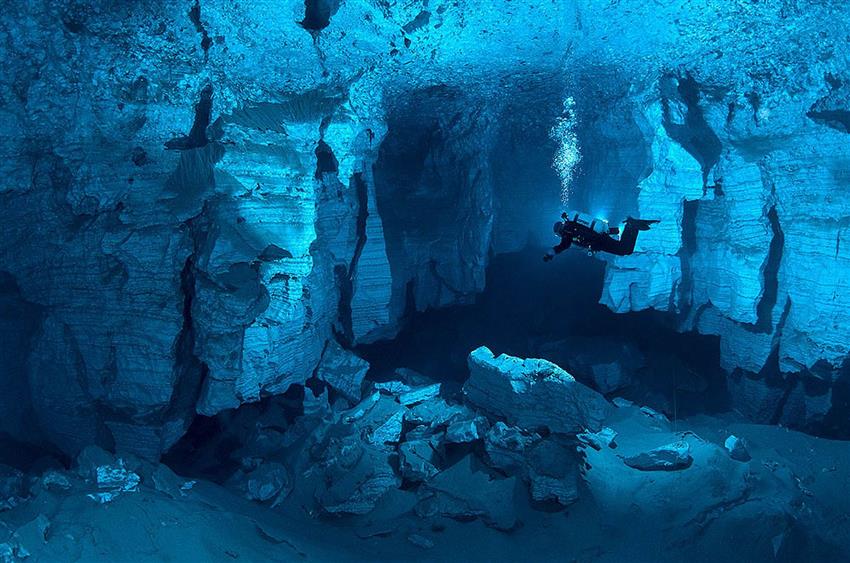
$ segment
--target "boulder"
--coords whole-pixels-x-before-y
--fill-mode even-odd
[[[495,357],[487,347],[480,347],[470,354],[468,360],[470,376],[462,389],[468,401],[491,415],[505,420],[510,424],[532,431],[544,429],[557,433],[576,434],[586,429],[598,430],[609,411],[610,405],[599,393],[577,382],[570,374],[551,362],[539,359],[522,359],[504,354]]]
[[[405,415],[405,422],[418,425],[426,425],[435,428],[446,425],[453,419],[465,416],[471,416],[471,411],[462,405],[450,405],[443,399],[439,397],[434,397],[420,403],[409,410]]]
[[[99,447],[95,446],[87,446],[80,452],[75,461],[76,469],[77,474],[84,479],[89,480],[95,480],[97,477],[98,466],[106,466],[113,463],[117,460],[114,455]]]
[[[317,378],[325,382],[341,394],[352,403],[358,402],[361,397],[361,384],[370,367],[368,362],[359,357],[350,351],[343,349],[335,340],[329,340],[316,373]]]
[[[729,453],[731,458],[737,461],[746,462],[751,460],[751,457],[748,451],[746,441],[731,434],[724,442],[724,446]]]
[[[527,460],[528,465],[527,476],[532,497],[535,501],[542,502],[552,501],[566,507],[579,499],[578,486],[579,479],[578,462],[574,449],[550,437],[542,440],[531,448]]]
[[[690,451],[690,445],[686,442],[682,441],[666,445],[641,453],[623,458],[624,463],[628,466],[641,471],[670,471],[684,469],[690,467],[693,461]]]
[[[396,444],[401,440],[404,413],[408,410],[389,396],[376,391],[351,409],[338,415],[338,424],[319,426],[307,441],[308,446],[294,462],[298,468],[294,485],[297,491],[309,491],[322,510],[329,513],[366,514],[372,511],[385,495],[401,485],[401,479],[394,468],[397,464]]]
[[[466,443],[473,442],[482,438],[487,429],[488,425],[486,418],[479,416],[472,419],[464,419],[452,421],[447,427],[445,440],[449,443]]]
[[[71,488],[71,482],[67,476],[67,475],[62,472],[51,469],[42,474],[40,481],[41,481],[41,485],[44,489],[56,491],[67,490]]]
[[[436,475],[439,471],[435,465],[436,461],[436,444],[439,444],[440,437],[431,437],[433,438],[418,439],[405,442],[399,445],[399,466],[402,477],[411,481],[425,481]]]
[[[99,503],[104,504],[112,501],[123,493],[133,492],[137,492],[141,480],[138,474],[127,469],[123,459],[119,458],[113,463],[97,466],[95,476],[98,492],[88,494],[87,496]]]
[[[18,505],[26,495],[26,490],[24,478],[24,474],[20,471],[14,468],[0,464],[0,512],[11,509]]]
[[[325,468],[323,482],[327,488],[317,490],[317,499],[324,510],[330,513],[366,514],[372,511],[383,496],[391,490],[399,487],[401,483],[390,463],[390,455],[387,451],[370,446],[361,446],[360,455],[343,455],[335,459],[331,459],[329,465]],[[359,446],[348,442],[347,446],[355,450]]]
[[[351,424],[361,433],[361,437],[371,444],[381,446],[390,443],[396,443],[400,440],[403,422],[407,409],[388,396],[376,392],[348,411],[341,416],[341,421],[346,424]]]
[[[578,435],[577,437],[581,443],[589,446],[598,451],[605,447],[616,448],[615,440],[618,433],[609,427],[605,427],[597,433],[586,432]]]
[[[507,471],[517,470],[523,467],[525,462],[526,451],[539,436],[529,436],[525,434],[518,428],[509,426],[500,421],[494,424],[485,435],[484,444],[487,460],[492,467]]]
[[[280,498],[285,497],[288,493],[291,485],[287,469],[282,464],[274,462],[266,462],[261,464],[247,475],[245,482],[246,493],[246,497],[252,500],[263,502],[276,497]]]
[[[434,547],[434,543],[431,539],[426,537],[419,534],[410,534],[407,538],[409,542],[418,547],[425,549],[430,549]]]
[[[373,383],[374,389],[385,392],[386,394],[393,395],[397,395],[411,390],[411,387],[402,381],[395,380]]]
[[[420,500],[416,507],[416,513],[422,517],[443,516],[461,520],[480,518],[486,525],[502,530],[512,529],[516,524],[514,493],[516,482],[514,477],[503,479],[492,479],[486,472],[474,470],[472,455],[468,455],[452,467],[440,473],[422,485],[419,490]]]
[[[411,406],[436,397],[440,394],[441,384],[437,383],[411,389],[398,395],[398,402],[406,406]]]

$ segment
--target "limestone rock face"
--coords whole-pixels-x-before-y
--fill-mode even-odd
[[[827,5],[797,2],[762,10],[707,1],[701,3],[702,16],[681,27],[682,4],[674,2],[660,8],[640,7],[614,24],[600,22],[590,36],[616,37],[609,46],[614,53],[629,49],[635,58],[624,62],[618,80],[607,80],[609,90],[631,99],[630,112],[621,113],[622,139],[631,143],[633,123],[638,126],[649,154],[645,173],[633,181],[635,192],[620,212],[662,221],[640,235],[636,254],[609,260],[601,302],[617,312],[657,309],[672,312],[682,329],[720,336],[721,361],[727,372],[744,371],[767,395],[782,391],[765,375],[791,374],[790,384],[798,389],[811,374],[829,385],[848,354],[848,293],[843,290],[848,270],[846,247],[847,183],[846,166],[849,157],[847,139],[847,52],[833,53],[833,46],[847,31],[846,17],[830,18]],[[680,67],[680,72],[648,71],[655,63],[639,60],[642,51]],[[604,172],[591,171],[585,182],[606,181]],[[588,129],[598,131],[609,127],[601,117]],[[652,14],[651,31],[635,24]],[[767,59],[785,61],[772,67]]]
[[[313,374],[330,337],[348,347],[396,335],[405,312],[470,302],[483,287],[489,255],[538,245],[561,205],[558,179],[550,165],[557,144],[547,135],[571,95],[583,129],[577,133],[584,165],[573,187],[574,204],[613,215],[630,213],[663,220],[639,239],[638,253],[610,262],[601,301],[618,312],[655,308],[676,313],[683,329],[721,335],[722,361],[729,370],[805,372],[829,382],[850,350],[847,221],[847,77],[846,22],[832,2],[789,1],[767,5],[710,1],[548,3],[477,0],[394,3],[360,0],[339,2],[327,15],[307,17],[305,2],[256,2],[239,7],[213,0],[145,0],[106,7],[96,0],[13,0],[0,16],[0,54],[8,64],[0,80],[0,210],[0,273],[2,388],[0,430],[51,442],[73,455],[90,443],[155,458],[179,439],[195,414],[212,415],[304,382]],[[808,412],[823,412],[823,403],[797,390]]]
[[[474,405],[515,425],[527,430],[548,429],[555,433],[576,434],[586,429],[598,430],[609,409],[609,404],[599,393],[575,381],[573,377],[553,363],[539,359],[521,359],[503,354],[497,357],[486,347],[480,347],[469,354],[470,377],[464,385],[464,396]]]
[[[494,180],[486,173],[506,103],[490,95],[495,88],[515,91],[529,69],[557,79],[560,62],[547,51],[564,49],[571,27],[565,7],[552,12],[563,28],[537,18],[535,7],[504,2],[500,9],[476,0],[461,8],[448,2],[389,6],[372,0],[340,3],[319,31],[305,26],[305,2],[258,3],[235,10],[230,4],[184,0],[144,1],[105,9],[98,1],[12,2],[0,17],[1,54],[10,64],[0,81],[0,140],[4,148],[0,171],[0,265],[3,333],[2,358],[11,371],[1,379],[17,391],[3,394],[3,431],[41,428],[45,438],[73,455],[90,443],[155,458],[183,434],[195,413],[211,415],[306,381],[316,369],[326,342],[335,331],[347,345],[395,335],[412,287],[417,309],[465,301],[482,288],[493,226]],[[419,100],[431,100],[422,137],[433,145],[428,154],[415,155],[421,175],[399,184],[389,181],[412,146],[405,138]],[[501,9],[530,24],[519,34]],[[458,203],[453,214],[440,217],[433,210]],[[508,54],[494,51],[488,44],[513,45]],[[451,114],[441,105],[445,97],[454,97]]]

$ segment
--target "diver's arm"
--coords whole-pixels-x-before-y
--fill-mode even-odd
[[[553,259],[555,255],[559,254],[570,247],[572,243],[572,236],[566,236],[562,237],[561,241],[558,245],[553,247],[551,251],[546,254],[543,259],[548,262]]]
[[[572,241],[572,236],[563,236],[560,242],[557,246],[553,247],[554,254],[559,254],[564,251],[571,247]]]

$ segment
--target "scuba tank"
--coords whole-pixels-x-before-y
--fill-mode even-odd
[[[569,221],[573,222],[586,227],[599,234],[609,234],[612,230],[606,220],[598,218],[595,218],[587,214],[581,213],[575,211],[571,211],[566,213],[564,218]]]

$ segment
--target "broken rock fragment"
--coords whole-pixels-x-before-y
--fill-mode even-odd
[[[96,482],[99,492],[86,495],[100,504],[104,504],[112,501],[123,493],[138,491],[140,480],[139,475],[134,472],[128,470],[125,466],[123,459],[118,458],[115,463],[96,467]]]
[[[509,426],[499,420],[492,426],[485,436],[484,443],[487,460],[492,467],[506,471],[512,471],[521,469],[525,462],[526,451],[534,442],[536,438],[523,434],[518,428]]]
[[[540,441],[531,448],[527,460],[528,466],[527,473],[532,497],[535,501],[542,502],[553,501],[563,506],[567,506],[579,499],[578,486],[579,473],[578,468],[578,461],[574,454],[573,449],[551,437]]]
[[[398,397],[398,402],[406,406],[411,406],[436,397],[440,394],[441,384],[437,383],[412,389],[402,393]]]
[[[442,436],[433,436],[428,438],[407,441],[399,445],[399,453],[400,471],[403,477],[412,481],[424,481],[431,478],[439,472],[436,466],[436,448]]]
[[[0,512],[11,509],[18,505],[26,495],[24,479],[24,475],[21,471],[5,465],[0,465]]]
[[[280,495],[285,496],[288,492],[290,485],[290,481],[287,470],[282,464],[274,462],[266,462],[261,464],[254,470],[247,475],[245,484],[246,488],[246,495],[249,499],[264,502]]]
[[[361,397],[361,385],[364,378],[369,369],[369,363],[351,352],[342,348],[336,341],[330,340],[315,375],[321,380],[325,382],[345,397],[351,404],[359,401]]]
[[[410,534],[407,539],[411,543],[416,546],[420,547],[424,549],[429,549],[434,547],[434,542],[430,539],[426,537],[419,534]]]
[[[468,455],[450,468],[440,473],[422,485],[419,490],[420,500],[416,507],[416,513],[422,517],[442,516],[462,520],[468,520],[479,518],[487,525],[502,530],[508,530],[516,526],[517,518],[515,512],[514,494],[516,483],[516,477],[504,479],[492,479],[486,472],[474,469],[472,456]]]
[[[373,388],[391,395],[397,395],[411,390],[411,387],[400,381],[392,380],[390,381],[373,383]]]
[[[487,422],[485,418],[480,416],[472,419],[453,420],[446,429],[446,442],[451,443],[466,443],[473,442],[482,438],[487,428]]]
[[[390,443],[396,443],[400,440],[404,418],[408,410],[390,397],[376,392],[361,401],[358,405],[342,414],[342,423],[351,424],[364,440],[372,444],[380,446]]]
[[[546,429],[556,433],[577,434],[585,429],[598,430],[609,411],[609,405],[602,395],[576,381],[572,376],[555,364],[541,359],[523,359],[503,354],[496,357],[487,347],[480,347],[470,354],[468,360],[470,376],[463,388],[464,395],[471,403],[492,415],[505,420],[511,424],[530,431]]]
[[[748,451],[746,441],[733,435],[730,435],[725,441],[724,445],[731,458],[737,461],[744,462],[750,461],[751,457]]]
[[[684,469],[689,467],[692,463],[693,459],[690,454],[690,447],[687,442],[681,441],[656,448],[636,455],[623,458],[624,463],[628,466],[643,471],[668,471]]]
[[[609,427],[605,427],[598,432],[586,432],[576,435],[580,442],[593,448],[598,451],[605,447],[615,448],[616,446],[615,440],[618,433]]]
[[[435,428],[448,424],[450,420],[463,416],[468,413],[471,415],[471,411],[460,405],[450,405],[443,399],[439,397],[434,397],[420,403],[409,410],[405,415],[405,422],[418,425],[424,425]]]
[[[343,465],[328,467],[325,472],[325,482],[330,485],[318,496],[319,504],[329,513],[366,514],[373,510],[380,499],[389,491],[398,487],[400,483],[389,462],[389,454],[370,446],[365,446],[362,454],[352,467],[347,468]]]
[[[48,470],[41,476],[41,483],[42,487],[48,490],[66,490],[71,488],[71,482],[65,474],[55,470]]]

